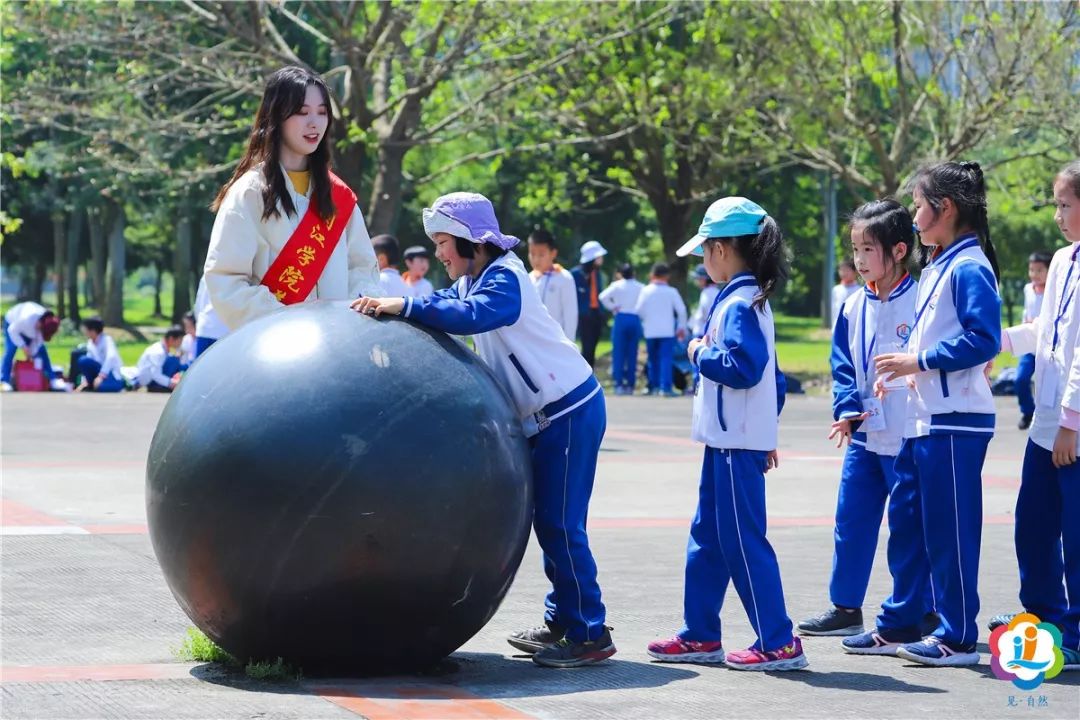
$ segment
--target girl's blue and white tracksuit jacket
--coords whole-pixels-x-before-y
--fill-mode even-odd
[[[712,345],[700,348],[693,359],[702,376],[693,403],[692,438],[706,444],[699,494],[699,503],[688,541],[684,602],[684,627],[679,636],[696,642],[721,640],[720,612],[729,582],[733,583],[758,638],[754,647],[766,651],[778,650],[792,642],[792,624],[786,612],[778,562],[766,535],[765,472],[767,453],[776,449],[780,406],[772,313],[767,303],[759,310],[751,305],[761,288],[750,273],[740,273],[718,294],[704,329]]]
[[[544,569],[553,587],[546,600],[546,621],[566,628],[567,636],[575,642],[597,640],[604,632],[605,612],[597,579],[596,565],[588,544],[585,526],[600,444],[607,426],[603,391],[581,354],[544,307],[521,261],[511,252],[491,262],[475,281],[466,275],[449,288],[422,298],[405,298],[404,317],[454,335],[473,335],[476,349],[510,397],[530,440],[533,463],[535,512],[533,525],[544,556]]]
[[[929,573],[941,625],[933,634],[950,645],[971,648],[977,640],[976,618],[979,608],[977,583],[982,523],[981,474],[988,445],[994,432],[995,407],[984,369],[1000,348],[1000,299],[993,271],[975,235],[964,235],[937,256],[922,270],[908,350],[917,355],[920,372],[914,374],[908,395],[903,444],[896,462],[896,493],[914,493],[922,508],[914,519],[923,535],[929,563],[915,555],[893,568],[895,587],[921,588]]]
[[[874,387],[877,375],[873,358],[877,354],[902,352],[906,350],[915,312],[918,284],[906,274],[884,300],[869,286],[845,299],[834,327],[831,362],[833,378],[833,415],[836,420],[856,418],[869,411],[879,411],[881,416],[856,424],[844,459],[837,504],[834,538],[835,546],[830,587],[830,601],[839,607],[860,608],[864,601],[875,554],[883,511],[888,500],[889,541],[888,556],[890,570],[914,553],[926,558],[922,536],[912,518],[921,511],[915,493],[895,494],[896,476],[893,465],[902,443],[907,400],[906,384],[891,388],[880,402],[875,398]],[[894,587],[891,596],[884,602],[877,626],[889,629],[917,627],[926,611],[926,587]]]
[[[1077,308],[1077,289],[1080,284],[1080,243],[1059,249],[1051,261],[1042,307],[1034,322],[1006,329],[1013,354],[1035,353],[1035,409],[1022,471],[1022,480],[1016,506],[1015,543],[1020,575],[1020,601],[1026,610],[1063,628],[1062,646],[1080,651],[1080,461],[1057,469],[1052,462],[1052,450],[1059,429],[1071,413],[1080,412],[1080,312]]]

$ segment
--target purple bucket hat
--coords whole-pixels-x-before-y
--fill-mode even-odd
[[[470,241],[477,244],[489,242],[507,251],[520,243],[520,238],[501,233],[491,202],[482,194],[467,192],[456,192],[439,197],[430,208],[425,208],[423,212],[423,221],[426,234],[431,238],[437,232],[444,232]]]

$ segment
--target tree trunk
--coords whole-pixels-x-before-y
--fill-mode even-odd
[[[832,328],[832,295],[831,291],[836,270],[835,246],[837,233],[836,198],[836,179],[830,174],[822,188],[823,192],[823,224],[825,231],[825,261],[823,265],[822,276],[821,320],[823,328]]]
[[[369,232],[372,236],[384,233],[394,234],[397,226],[402,203],[403,163],[406,149],[402,147],[391,147],[383,146],[379,148],[377,172],[373,182],[368,211],[366,219]]]
[[[63,318],[67,317],[65,297],[67,264],[66,252],[67,248],[67,240],[65,230],[65,220],[63,212],[55,212],[52,216],[53,244],[54,248],[54,270],[56,294],[56,306],[55,311],[58,317]]]
[[[88,259],[83,268],[84,272],[83,293],[84,297],[83,304],[83,309],[90,309],[96,306],[95,300],[93,296],[92,277],[92,269],[90,261]]]
[[[155,259],[152,264],[155,272],[154,285],[154,303],[153,316],[157,318],[163,318],[164,314],[162,309],[161,300],[162,284],[164,269],[162,264],[159,260]]]
[[[339,151],[335,154],[333,171],[360,197],[362,196],[363,175],[366,156],[366,149],[362,143],[356,142]],[[341,135],[335,129],[335,137],[345,137],[345,124],[341,123]]]
[[[178,220],[176,230],[176,242],[174,246],[173,267],[174,288],[173,293],[172,316],[173,322],[180,322],[182,316],[191,309],[191,297],[190,292],[193,225],[191,216],[185,210]]]
[[[26,299],[36,302],[41,304],[44,284],[47,273],[47,266],[43,258],[37,257],[34,261],[29,275],[28,290],[26,294]]]
[[[664,250],[665,262],[669,263],[671,271],[669,282],[681,292],[685,292],[687,287],[688,258],[678,258],[675,253],[693,234],[690,229],[692,205],[678,205],[666,198],[663,201],[652,203],[656,214]]]
[[[77,205],[68,218],[67,239],[67,258],[66,289],[68,300],[68,315],[76,325],[81,321],[78,296],[78,276],[79,260],[82,238],[85,222],[85,211]]]
[[[111,326],[120,326],[124,325],[123,288],[126,271],[126,250],[124,234],[126,217],[123,206],[116,204],[110,213],[112,220],[107,242],[108,250],[108,265],[106,283],[106,293],[103,314],[105,324]]]
[[[105,286],[107,253],[105,235],[105,219],[102,207],[88,209],[89,238],[90,246],[90,276],[88,285],[91,290],[92,299],[89,303],[102,312],[105,301]]]

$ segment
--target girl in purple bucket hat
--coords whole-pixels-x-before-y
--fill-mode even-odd
[[[616,652],[610,633],[585,526],[601,440],[606,428],[606,408],[602,389],[585,360],[542,303],[521,261],[510,250],[521,241],[501,232],[490,200],[477,193],[457,192],[440,197],[422,213],[425,231],[435,244],[435,258],[443,264],[454,284],[427,297],[365,297],[352,302],[354,310],[374,315],[399,315],[454,335],[473,335],[476,350],[508,393],[529,438],[534,470],[534,529],[543,552],[544,570],[554,589],[546,596],[544,625],[513,633],[507,640],[514,647],[531,655],[536,664],[551,667],[578,667],[606,660]]]

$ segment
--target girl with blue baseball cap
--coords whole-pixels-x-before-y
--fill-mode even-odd
[[[768,299],[787,275],[787,251],[778,225],[759,205],[741,197],[726,197],[710,205],[698,233],[676,253],[701,255],[712,280],[728,283],[712,303],[702,338],[692,340],[687,351],[701,378],[693,405],[692,438],[706,445],[701,477],[698,508],[690,529],[685,576],[683,629],[674,637],[648,645],[648,654],[660,661],[723,663],[736,670],[796,670],[808,665],[800,640],[792,635],[792,623],[786,612],[777,558],[766,536],[765,473],[777,465],[776,449],[780,400],[773,319]],[[749,649],[724,654],[721,641],[720,611],[729,582],[734,584],[758,639]]]
[[[589,547],[585,526],[599,449],[607,424],[603,391],[585,360],[545,308],[521,261],[510,251],[520,240],[501,232],[490,201],[477,193],[456,192],[440,197],[423,214],[424,228],[454,285],[425,297],[362,298],[351,303],[355,310],[375,315],[398,315],[451,334],[473,336],[477,353],[484,359],[510,397],[522,422],[532,450],[535,512],[533,525],[544,556],[544,570],[554,587],[546,599],[545,625],[511,634],[510,645],[531,655],[536,664],[552,667],[577,667],[603,661],[616,652],[605,618],[594,558]]]

